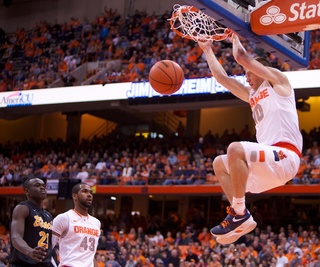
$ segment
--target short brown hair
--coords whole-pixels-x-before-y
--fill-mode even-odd
[[[271,67],[271,63],[265,58],[263,57],[255,57],[254,59],[259,62],[263,65],[266,66]]]

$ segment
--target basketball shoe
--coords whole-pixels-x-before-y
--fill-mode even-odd
[[[210,231],[212,235],[216,237],[216,241],[221,244],[230,244],[234,242],[244,235],[254,230],[257,224],[253,219],[249,211],[246,208],[246,213],[243,215],[237,215],[232,207],[228,206],[227,209],[228,216],[217,226],[213,227]]]

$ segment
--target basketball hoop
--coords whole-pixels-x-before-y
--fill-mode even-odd
[[[221,41],[227,39],[231,34],[231,30],[227,28],[223,25],[218,22],[214,19],[196,8],[192,6],[179,5],[177,4],[173,6],[173,10],[172,17],[169,19],[170,23],[171,29],[179,35],[179,36],[196,41],[203,40],[210,40]]]

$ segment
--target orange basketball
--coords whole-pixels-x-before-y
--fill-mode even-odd
[[[149,74],[149,81],[152,88],[156,91],[161,94],[168,95],[172,94],[179,90],[184,80],[184,73],[182,69],[176,62],[169,60],[162,60],[153,65]]]

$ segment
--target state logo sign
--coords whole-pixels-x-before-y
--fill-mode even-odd
[[[258,35],[264,35],[281,34],[304,31],[320,29],[320,0],[293,0],[295,1],[287,0],[272,0],[267,2],[262,2],[260,6],[253,9],[250,15],[251,30]]]

